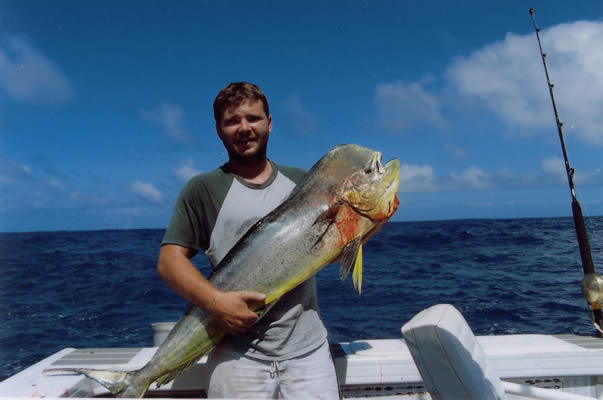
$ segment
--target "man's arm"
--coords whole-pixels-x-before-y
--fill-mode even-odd
[[[235,335],[243,333],[253,325],[258,318],[257,314],[250,310],[249,306],[263,303],[265,296],[259,293],[242,291],[236,292],[221,292],[211,284],[189,260],[197,253],[194,249],[172,244],[166,244],[161,247],[157,268],[159,276],[177,293],[193,304],[213,314],[216,321],[227,333]]]

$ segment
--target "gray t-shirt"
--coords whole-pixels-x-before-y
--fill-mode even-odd
[[[233,173],[226,164],[213,171],[193,177],[184,186],[175,205],[172,217],[161,244],[176,244],[197,250],[201,249],[205,251],[213,267],[217,266],[221,260],[254,223],[261,219],[284,201],[304,175],[304,171],[298,168],[281,166],[272,163],[273,173],[267,181],[260,185],[248,183]],[[319,314],[316,296],[316,280],[312,278],[283,296],[269,312],[244,335],[227,337],[225,345],[240,350],[253,357],[269,360],[282,360],[298,356],[313,350],[325,342],[327,333]]]

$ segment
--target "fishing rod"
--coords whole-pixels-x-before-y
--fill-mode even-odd
[[[603,337],[603,331],[601,327],[601,320],[602,316],[601,305],[601,301],[603,298],[603,279],[600,275],[596,274],[589,242],[581,208],[576,196],[573,179],[575,170],[570,166],[563,134],[563,124],[559,116],[553,92],[554,85],[551,82],[546,61],[546,54],[543,50],[540,38],[540,30],[537,26],[534,14],[534,9],[530,8],[529,12],[531,17],[536,34],[546,77],[555,117],[559,137],[562,149],[572,202],[572,211],[583,268],[584,274],[584,278],[582,282],[582,289],[583,295],[590,306],[592,315],[591,316],[599,337]]]

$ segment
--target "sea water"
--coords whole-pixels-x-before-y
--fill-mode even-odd
[[[355,294],[351,280],[339,281],[338,264],[328,266],[318,274],[319,305],[332,342],[401,337],[400,327],[422,309],[438,303],[449,303],[459,309],[477,335],[529,333],[562,333],[593,334],[594,330],[588,316],[588,308],[581,294],[580,286],[583,275],[572,218],[543,219],[463,220],[419,222],[390,222],[366,244],[364,251],[364,276],[361,296]],[[186,302],[172,292],[156,274],[156,263],[163,230],[109,230],[78,232],[0,233],[0,377],[7,377],[65,347],[116,347],[152,345],[151,322],[176,321],[187,308]],[[599,235],[603,228],[603,216],[587,219],[595,267],[603,262],[603,244]],[[205,256],[199,255],[193,261],[206,275],[210,271]]]

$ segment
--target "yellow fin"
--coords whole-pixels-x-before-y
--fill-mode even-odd
[[[362,286],[362,276],[363,262],[362,249],[362,245],[360,245],[357,251],[352,273],[352,279],[354,287],[356,293],[361,294]]]
[[[346,278],[349,272],[352,271],[352,278],[355,291],[359,294],[361,293],[362,279],[362,242],[359,236],[343,248],[342,255],[342,263],[340,271],[340,277],[342,280]]]

